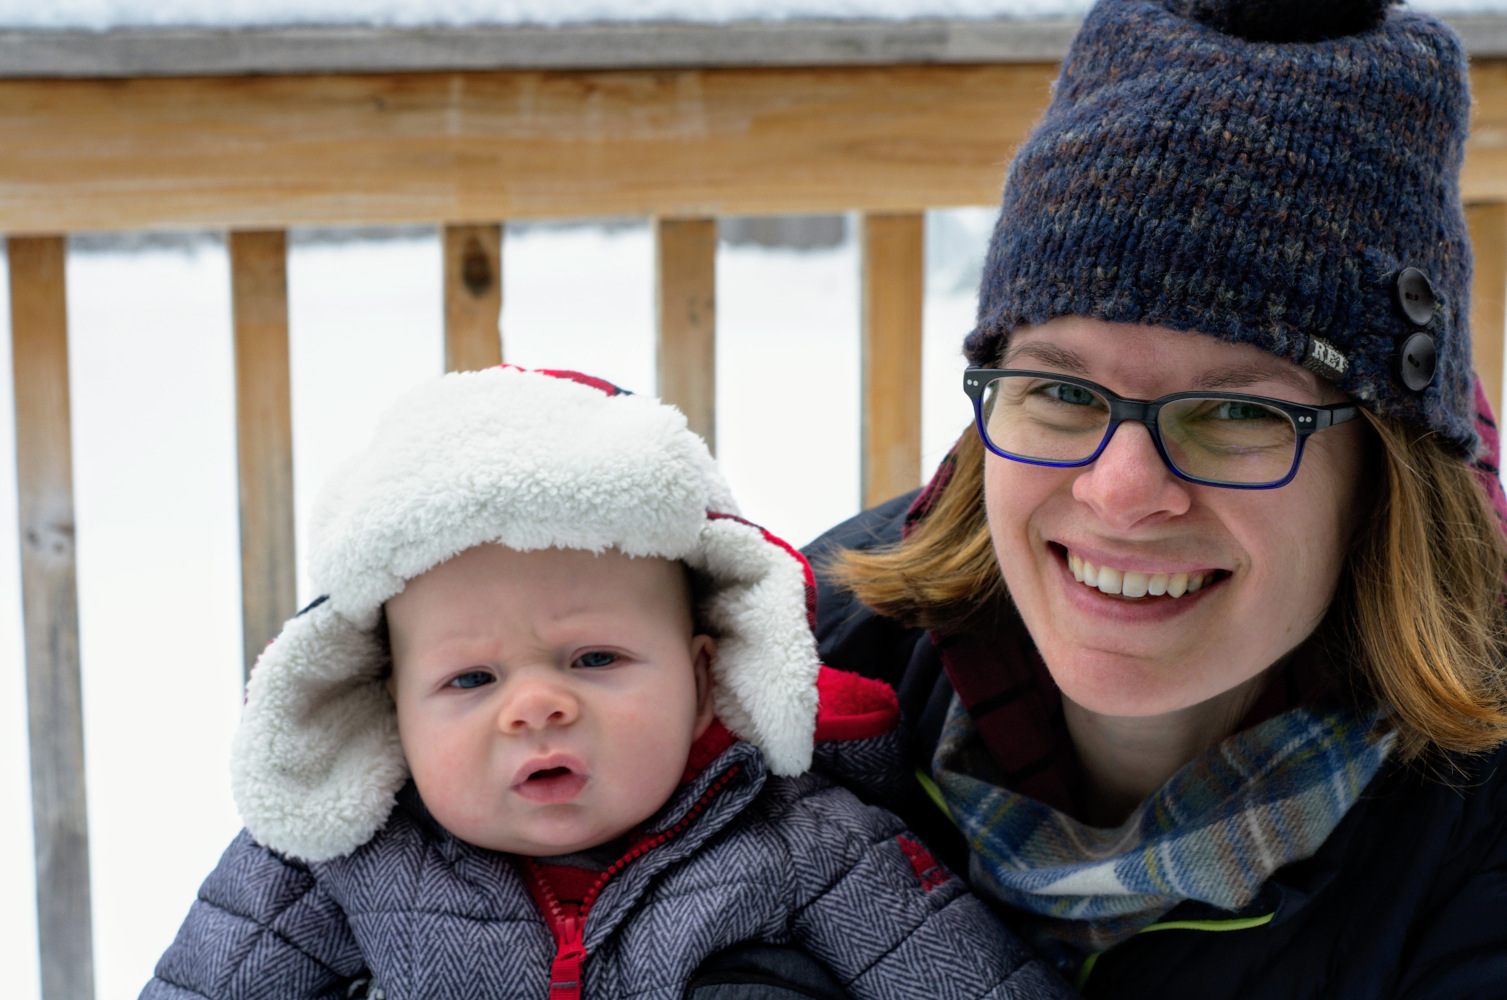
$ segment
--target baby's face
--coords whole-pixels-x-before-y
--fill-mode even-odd
[[[684,772],[691,744],[712,721],[707,669],[715,647],[707,636],[693,634],[688,587],[681,565],[667,560],[556,549],[522,552],[488,544],[471,549],[412,580],[386,606],[394,665],[389,687],[397,707],[401,742],[419,792],[432,814],[451,834],[480,847],[532,856],[558,855],[600,845],[633,829],[667,802]]]

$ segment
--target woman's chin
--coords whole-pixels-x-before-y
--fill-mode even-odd
[[[1201,683],[1200,670],[1190,667],[1186,658],[1173,663],[1115,653],[1080,650],[1053,654],[1043,651],[1049,671],[1064,697],[1082,709],[1099,715],[1115,717],[1148,717],[1166,714],[1188,708],[1217,695],[1206,681]]]

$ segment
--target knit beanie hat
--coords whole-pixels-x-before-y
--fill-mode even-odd
[[[389,663],[378,631],[383,603],[403,590],[406,582],[473,546],[494,542],[520,551],[555,547],[682,560],[705,582],[699,615],[719,641],[711,676],[715,715],[735,734],[760,747],[773,774],[798,775],[810,764],[816,720],[818,656],[812,630],[815,588],[806,560],[785,543],[742,518],[708,450],[677,409],[578,373],[499,368],[441,376],[413,388],[382,417],[370,445],[338,470],[317,502],[310,529],[311,574],[323,597],[290,621],[257,660],[232,748],[232,792],[244,823],[258,843],[311,863],[350,853],[383,826],[409,773],[399,740],[395,710],[384,683]]]
[[[1100,0],[1088,14],[1061,67],[1051,104],[1008,170],[1002,208],[984,268],[976,326],[963,345],[970,364],[995,365],[1010,331],[1067,314],[1186,330],[1256,347],[1315,371],[1370,409],[1431,429],[1467,455],[1474,451],[1468,304],[1471,257],[1458,186],[1470,103],[1465,58],[1459,39],[1439,20],[1373,0]]]

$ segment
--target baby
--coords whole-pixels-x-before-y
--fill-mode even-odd
[[[882,684],[820,668],[810,627],[812,579],[804,560],[786,544],[740,518],[705,446],[676,410],[580,374],[500,368],[437,378],[408,394],[381,420],[373,443],[338,472],[318,504],[311,532],[312,576],[326,595],[289,622],[257,663],[233,747],[232,788],[246,827],[208,879],[143,998],[276,998],[462,998],[696,997],[692,976],[707,958],[738,944],[791,946],[815,958],[855,998],[1068,996],[1067,989],[890,815],[830,779],[883,798],[885,776],[900,773],[895,695]]]

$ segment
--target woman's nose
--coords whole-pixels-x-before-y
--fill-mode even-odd
[[[504,703],[499,720],[499,727],[506,732],[518,733],[555,726],[564,726],[573,723],[580,714],[579,700],[563,684],[551,677],[521,677],[514,680],[514,689]]]
[[[1073,498],[1090,506],[1105,525],[1113,530],[1126,530],[1150,519],[1155,520],[1185,514],[1191,505],[1190,485],[1176,476],[1163,461],[1147,427],[1139,422],[1128,421],[1119,425],[1098,458],[1081,472],[1073,484]]]

